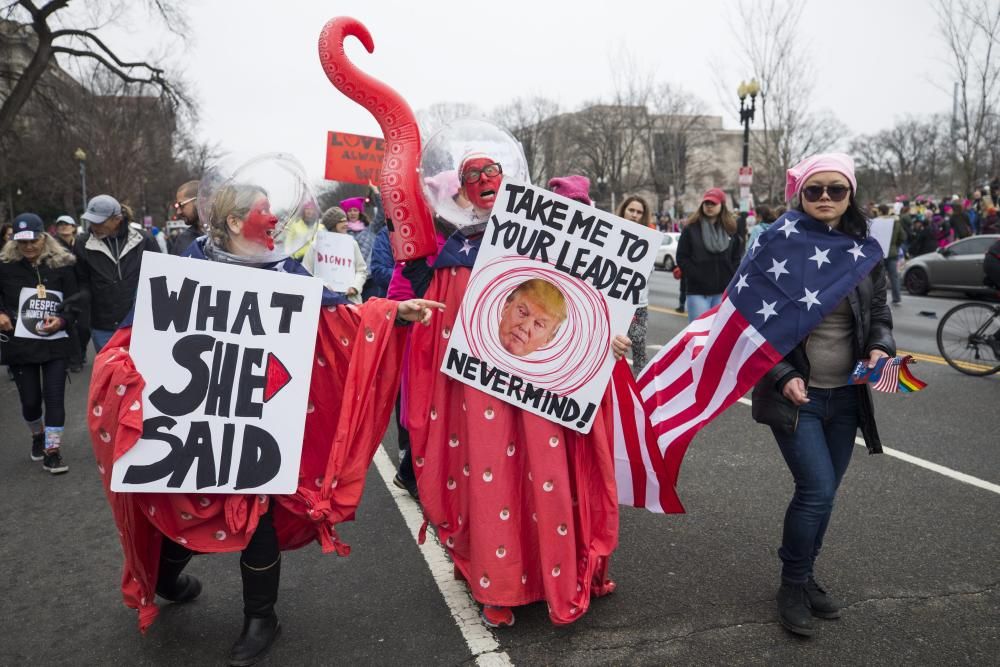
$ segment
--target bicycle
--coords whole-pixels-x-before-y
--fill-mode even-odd
[[[949,310],[943,317],[937,329],[937,344],[941,355],[951,367],[963,373],[975,376],[984,376],[1000,372],[1000,305],[974,302],[960,304]]]

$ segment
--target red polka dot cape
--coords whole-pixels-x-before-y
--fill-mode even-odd
[[[613,460],[612,403],[610,392],[606,392],[590,434],[582,435],[503,402],[438,372],[470,277],[470,268],[452,266],[436,269],[424,297],[446,303],[445,312],[435,312],[430,327],[413,327],[408,355],[408,422],[419,491],[425,514],[454,560],[457,573],[464,577],[474,598],[484,604],[514,606],[546,600],[551,621],[557,624],[570,624],[588,610],[591,596],[609,593],[615,585],[606,579],[608,557],[617,546],[618,512]]]
[[[109,490],[112,463],[135,444],[142,432],[141,394],[144,383],[128,354],[132,327],[120,329],[95,360],[88,401],[88,425],[99,470],[118,530],[125,559],[121,584],[125,604],[139,611],[139,627],[144,632],[156,617],[155,590],[161,541],[166,537],[201,553],[242,551],[253,534],[259,518],[274,502],[274,524],[281,549],[294,549],[318,540],[324,551],[347,555],[350,547],[339,540],[334,525],[352,519],[362,495],[367,470],[391,414],[398,387],[406,327],[395,327],[396,302],[374,298],[361,306],[326,306],[321,310],[297,491],[290,496],[115,493]]]

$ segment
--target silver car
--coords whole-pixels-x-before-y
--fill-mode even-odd
[[[934,252],[921,255],[907,261],[903,270],[902,281],[908,292],[914,295],[923,295],[932,290],[942,290],[957,291],[972,294],[994,294],[995,290],[985,286],[983,282],[985,275],[983,267],[984,257],[990,246],[1000,238],[999,234],[992,234],[968,237],[954,242]]]
[[[677,244],[681,233],[667,232],[663,234],[663,240],[658,250],[655,262],[655,267],[662,270],[671,271],[676,265],[676,252]]]

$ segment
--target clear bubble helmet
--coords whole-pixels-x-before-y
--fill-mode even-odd
[[[229,175],[216,171],[208,174],[202,179],[198,195],[198,211],[209,239],[210,256],[226,261],[249,264],[266,264],[301,255],[314,237],[320,221],[319,206],[310,188],[303,166],[292,156],[279,153],[259,155],[237,168]]]
[[[434,133],[422,148],[421,165],[421,183],[425,199],[435,214],[467,235],[478,233],[484,229],[494,202],[499,193],[500,182],[505,178],[529,182],[528,166],[520,143],[507,131],[489,122],[476,119],[457,119]]]

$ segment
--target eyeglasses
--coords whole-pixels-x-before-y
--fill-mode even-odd
[[[833,202],[839,202],[845,199],[850,192],[850,187],[845,185],[837,184],[824,186],[818,185],[812,185],[804,187],[801,193],[806,202],[814,203],[818,201],[825,192]]]
[[[502,169],[500,163],[493,163],[484,166],[480,169],[471,169],[463,174],[463,179],[465,183],[474,183],[480,180],[481,176],[484,174],[488,177],[494,177],[502,173]]]
[[[190,202],[195,201],[198,197],[191,197],[179,202],[175,202],[173,205],[175,209],[179,210]]]

